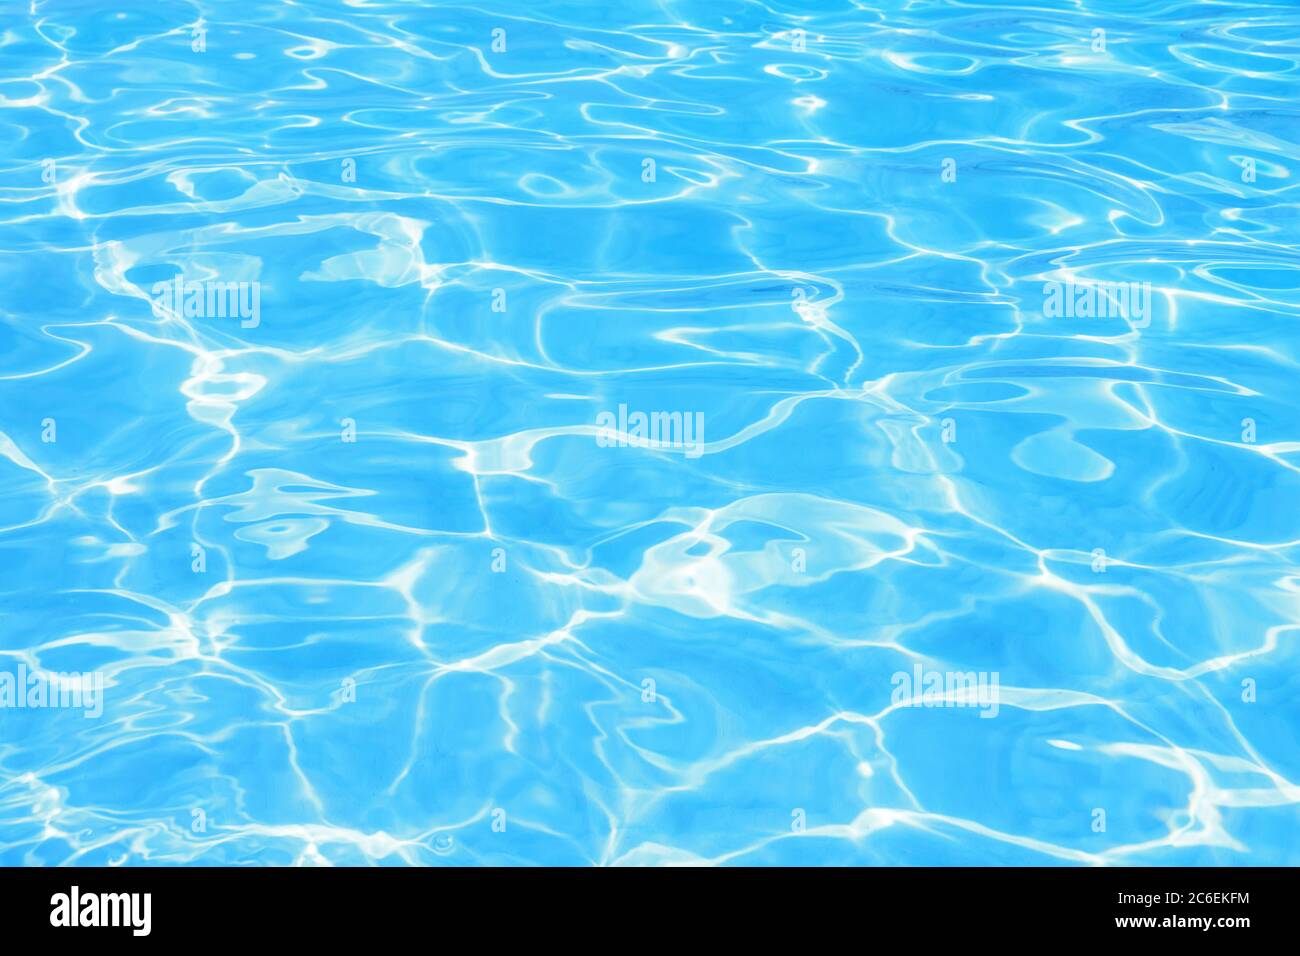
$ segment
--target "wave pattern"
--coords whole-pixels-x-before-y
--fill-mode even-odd
[[[1300,416],[1297,389],[1300,14],[1293,3],[1078,2],[563,2],[61,3],[33,1],[0,12],[0,668],[15,680],[0,719],[0,862],[8,864],[1270,864],[1299,862]],[[19,698],[54,672],[102,678],[102,713]],[[1104,316],[1095,290],[1133,290]],[[638,414],[667,430],[642,442]]]

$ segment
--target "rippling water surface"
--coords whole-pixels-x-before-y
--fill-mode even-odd
[[[1300,12],[1295,3],[581,2],[9,2],[0,11],[0,747],[0,862],[8,864],[1271,864],[1299,862],[1300,415],[1298,411]],[[640,442],[640,416],[672,430]]]

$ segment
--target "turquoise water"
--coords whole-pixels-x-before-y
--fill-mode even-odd
[[[0,848],[2,864],[1283,864],[1300,862],[1298,259],[1300,12],[1294,3],[522,3],[7,2],[0,12]]]

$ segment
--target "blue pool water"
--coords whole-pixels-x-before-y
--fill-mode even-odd
[[[1300,860],[1300,402],[1299,9],[1294,2],[608,2],[4,2],[0,33],[0,864],[1298,864]]]

